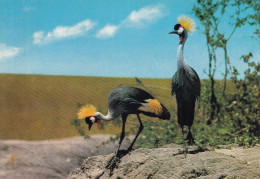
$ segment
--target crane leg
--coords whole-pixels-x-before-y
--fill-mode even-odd
[[[122,114],[122,122],[123,122],[122,126],[122,130],[120,138],[118,147],[116,151],[116,157],[119,157],[119,150],[123,140],[125,136],[125,127],[127,116],[126,114]]]
[[[199,152],[204,151],[206,150],[197,143],[195,141],[190,130],[190,128],[189,126],[189,130],[186,140],[188,140],[189,145],[194,144],[199,148],[195,151]]]
[[[194,139],[190,130],[190,127],[188,127],[189,131],[186,139],[187,139],[189,144],[195,144],[195,143]]]
[[[184,126],[181,126],[182,130],[182,134],[183,144],[183,152],[185,156],[185,158],[186,158],[188,150],[187,151],[186,143],[184,137]]]
[[[106,167],[107,168],[111,169],[111,170],[115,167],[117,162],[119,162],[120,154],[119,150],[123,140],[125,136],[125,128],[126,120],[128,115],[126,114],[122,114],[122,122],[123,122],[122,126],[122,130],[120,138],[118,147],[116,151],[115,157],[110,160]]]
[[[139,114],[137,114],[137,115],[140,125],[138,132],[135,137],[133,141],[127,150],[127,152],[130,152],[131,151],[134,144],[139,135],[143,129],[144,127],[141,120],[139,116]]]

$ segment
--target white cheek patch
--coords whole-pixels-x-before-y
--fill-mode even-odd
[[[178,30],[178,34],[182,34],[184,30],[184,28],[180,27]]]
[[[95,121],[95,117],[92,116],[90,119],[92,122],[93,124]]]

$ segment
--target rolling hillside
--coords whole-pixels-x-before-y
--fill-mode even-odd
[[[62,76],[28,75],[4,74],[0,74],[0,133],[0,139],[11,139],[34,140],[38,140],[69,137],[79,135],[75,128],[71,123],[76,117],[76,113],[80,105],[90,103],[96,105],[98,109],[104,113],[107,113],[107,96],[111,90],[119,86],[136,86],[142,88],[142,85],[134,78],[119,78],[97,77]],[[170,93],[170,79],[140,79],[141,83],[145,84],[146,90],[155,95],[169,108],[172,104]],[[100,133],[113,134],[119,132],[122,128],[112,126],[112,122],[105,124],[106,128],[105,130],[99,130],[95,125],[89,134],[95,134]],[[127,124],[128,126],[135,121],[134,119],[130,119]]]

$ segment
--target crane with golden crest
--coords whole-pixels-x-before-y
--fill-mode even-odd
[[[77,114],[79,119],[85,119],[85,123],[89,125],[89,131],[94,123],[100,124],[101,120],[106,121],[110,121],[121,115],[122,119],[122,131],[120,137],[118,148],[117,148],[115,157],[110,162],[107,166],[107,168],[113,167],[120,158],[119,150],[122,142],[125,136],[125,126],[127,118],[129,114],[133,114],[137,115],[137,118],[140,124],[139,129],[134,139],[127,150],[126,150],[125,154],[132,150],[132,148],[136,140],[143,129],[143,125],[139,115],[141,113],[147,116],[153,117],[157,117],[164,120],[170,120],[170,114],[166,108],[157,100],[151,95],[147,92],[139,88],[133,87],[120,87],[111,91],[108,97],[108,110],[107,115],[103,115],[101,112],[97,112],[95,106],[88,104],[80,108],[79,112]]]
[[[193,123],[194,119],[195,110],[198,103],[198,100],[200,96],[200,92],[201,88],[200,79],[198,75],[194,69],[186,64],[184,60],[183,51],[185,43],[188,37],[188,33],[192,33],[193,30],[195,30],[195,25],[194,21],[190,18],[186,16],[181,16],[177,18],[178,24],[174,25],[174,30],[168,34],[177,34],[179,37],[179,43],[177,51],[177,71],[174,75],[172,79],[172,92],[171,94],[175,96],[177,104],[177,111],[178,123],[181,127],[185,155],[187,152],[186,144],[184,138],[184,126],[188,126],[188,134],[186,139],[191,143],[195,143],[193,137],[191,133],[191,127]]]

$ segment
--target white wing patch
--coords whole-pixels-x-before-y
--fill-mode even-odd
[[[173,97],[173,105],[176,112],[177,112],[177,102],[176,95],[173,95],[172,99]]]
[[[147,103],[140,103],[143,105],[139,107],[138,110],[146,112],[150,112],[148,105],[149,99],[144,101],[147,101]]]

